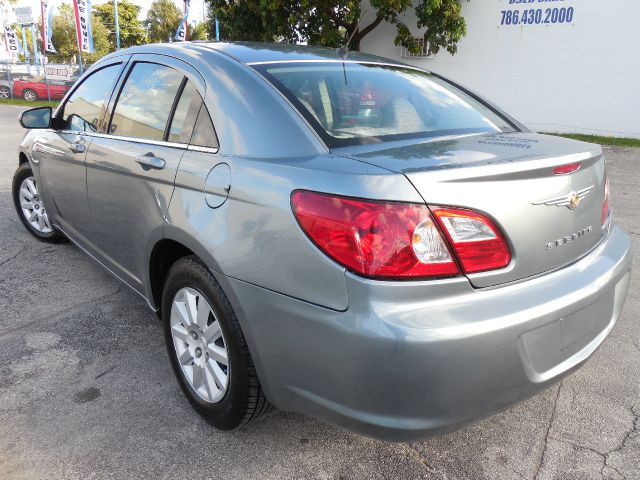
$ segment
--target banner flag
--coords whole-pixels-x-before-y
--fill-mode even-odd
[[[16,31],[10,26],[5,24],[5,42],[7,50],[10,54],[18,54],[23,53],[23,48],[18,35]]]
[[[186,35],[187,24],[187,20],[189,15],[190,4],[190,0],[185,0],[185,13],[183,18],[176,32],[175,37],[175,41],[185,41]]]
[[[74,0],[74,6],[78,43],[79,47],[82,52],[90,53],[94,53],[94,47],[91,24],[91,4],[90,0]]]
[[[43,44],[44,46],[44,51],[47,52],[58,53],[52,43],[52,22],[54,7],[50,5],[49,0],[41,0],[42,33]]]

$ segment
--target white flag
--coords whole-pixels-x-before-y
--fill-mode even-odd
[[[74,6],[76,22],[77,35],[79,47],[82,52],[93,53],[94,51],[94,47],[92,35],[91,20],[91,4],[90,0],[74,0]]]
[[[5,39],[6,47],[9,53],[14,54],[18,54],[23,52],[23,48],[18,35],[16,31],[9,25],[5,25]]]
[[[42,31],[42,36],[44,44],[44,48],[45,52],[58,53],[52,43],[52,19],[54,7],[50,5],[48,0],[41,0]]]

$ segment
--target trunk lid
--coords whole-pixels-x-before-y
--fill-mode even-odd
[[[380,144],[372,149],[350,152],[352,158],[405,174],[429,206],[453,206],[470,208],[486,214],[501,228],[508,242],[512,255],[512,262],[504,269],[468,275],[472,285],[481,288],[516,281],[559,268],[574,262],[594,248],[606,234],[607,229],[600,226],[604,193],[605,167],[600,146],[551,136],[529,133],[511,133],[470,136],[454,139],[392,146]],[[554,168],[580,161],[580,169],[570,174],[554,174]]]

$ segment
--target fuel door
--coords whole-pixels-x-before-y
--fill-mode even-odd
[[[223,205],[228,197],[231,187],[231,171],[229,165],[226,163],[219,163],[210,170],[206,178],[204,190],[206,203],[210,208],[217,208]]]

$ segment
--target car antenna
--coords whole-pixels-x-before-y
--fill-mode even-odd
[[[337,52],[338,56],[342,58],[343,60],[346,59],[349,52],[348,48],[350,43],[356,32],[357,32],[362,21],[367,12],[367,9],[364,9],[356,26],[349,37],[345,44],[339,48],[338,48]]]

